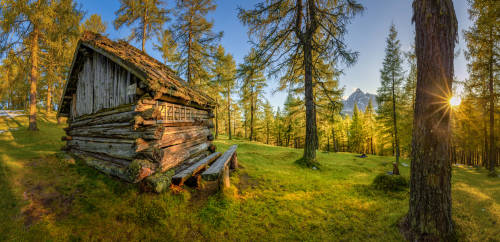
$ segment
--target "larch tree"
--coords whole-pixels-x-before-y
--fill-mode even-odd
[[[489,0],[469,0],[470,6],[469,15],[474,24],[464,33],[467,44],[466,58],[469,62],[468,67],[471,78],[468,79],[467,87],[477,90],[479,98],[482,102],[482,106],[485,107],[484,130],[486,155],[489,161],[488,166],[491,176],[496,176],[495,168],[496,162],[495,118],[495,101],[499,84],[500,62],[500,50],[498,47],[500,44],[500,27],[498,23],[498,19],[500,14],[500,7],[497,1]],[[489,126],[489,140],[487,133],[487,126]]]
[[[263,105],[264,118],[264,122],[265,128],[264,126],[265,132],[265,143],[268,144],[270,143],[272,127],[274,126],[273,122],[274,120],[273,116],[274,116],[271,104],[270,104],[269,100],[266,100]]]
[[[413,5],[413,21],[415,25],[415,49],[417,64],[417,83],[411,161],[409,211],[404,222],[407,239],[411,241],[447,241],[453,238],[454,232],[454,226],[452,220],[451,178],[451,163],[449,155],[450,123],[450,108],[448,100],[452,95],[452,86],[454,67],[454,49],[457,39],[457,21],[452,0],[414,0]]]
[[[224,48],[220,45],[219,45],[214,55],[214,64],[212,72],[214,77],[213,81],[216,86],[218,86],[226,100],[227,110],[226,130],[228,135],[229,139],[232,139],[231,124],[231,98],[232,90],[236,83],[236,64],[231,54],[226,54]]]
[[[36,121],[38,84],[40,75],[40,61],[41,47],[47,39],[47,32],[54,27],[54,23],[65,21],[65,15],[58,14],[57,8],[64,4],[70,3],[71,9],[68,11],[77,11],[72,0],[61,0],[57,1],[39,0],[24,0],[20,1],[12,0],[0,1],[1,9],[7,9],[10,11],[1,11],[0,22],[2,30],[0,34],[0,50],[3,54],[7,50],[16,50],[17,54],[28,56],[30,66],[29,75],[30,84],[29,93],[29,130],[33,131],[38,130]]]
[[[131,33],[128,38],[129,41],[134,40],[141,43],[142,45],[141,51],[146,52],[145,48],[147,40],[156,35],[162,30],[163,24],[169,20],[168,14],[168,10],[164,8],[164,1],[158,0],[120,0],[120,8],[115,12],[116,18],[114,21],[114,25],[115,29],[118,29],[125,25],[128,27],[132,26]]]
[[[90,31],[96,33],[102,34],[106,32],[107,24],[106,22],[102,21],[102,19],[100,15],[96,14],[92,14],[83,24],[82,26],[84,30]]]
[[[211,12],[216,10],[216,6],[212,0],[177,0],[177,9],[178,11],[176,23],[170,28],[173,35],[173,39],[177,44],[180,55],[180,62],[177,64],[179,73],[185,75],[188,84],[192,86],[205,86],[210,78],[210,68],[208,59],[210,59],[218,41],[222,36],[223,32],[213,33],[213,22],[206,19],[206,15]]]
[[[398,115],[397,104],[400,98],[401,92],[401,87],[404,76],[402,66],[402,60],[400,48],[400,43],[397,37],[397,32],[394,24],[392,24],[386,42],[386,48],[385,50],[386,54],[383,63],[383,67],[380,72],[381,74],[381,86],[377,90],[377,100],[379,104],[378,112],[381,120],[385,123],[387,127],[391,127],[391,135],[392,133],[395,152],[396,162],[393,166],[393,175],[399,175],[399,165],[400,151],[398,131]]]
[[[173,40],[173,36],[171,31],[169,29],[165,29],[160,36],[159,34],[156,41],[160,44],[154,44],[154,48],[160,52],[165,65],[169,66],[170,68],[174,70],[178,69],[178,64],[180,61],[180,53],[178,52],[178,48],[177,43]]]
[[[351,152],[356,152],[358,153],[363,152],[364,139],[363,136],[364,136],[363,131],[363,114],[358,108],[356,103],[355,102],[353,110],[352,121],[349,128],[349,138],[350,142]]]
[[[262,65],[258,58],[256,58],[256,54],[255,49],[252,48],[250,52],[244,59],[244,63],[238,65],[237,73],[238,77],[241,81],[241,100],[244,104],[243,107],[247,109],[248,112],[246,112],[249,116],[247,120],[249,123],[245,124],[250,127],[249,137],[250,142],[255,139],[255,135],[254,131],[255,127],[255,115],[258,108],[259,102],[263,97],[264,88],[266,85],[266,81],[263,74]]]
[[[239,9],[239,19],[249,27],[249,35],[253,37],[253,41],[258,58],[263,59],[263,64],[270,67],[269,74],[276,74],[285,69],[303,69],[304,92],[306,111],[306,124],[304,154],[302,163],[307,166],[312,166],[317,164],[316,156],[317,140],[316,111],[315,113],[313,77],[317,71],[315,63],[319,60],[332,64],[342,62],[349,65],[355,62],[357,54],[348,50],[343,38],[346,32],[346,26],[354,15],[363,10],[362,6],[351,0],[297,0],[293,1],[283,0],[271,0],[256,4],[254,9],[249,10]],[[302,65],[298,66],[295,62],[299,57],[303,58]]]
[[[368,104],[364,113],[363,124],[364,135],[366,136],[367,149],[367,153],[374,154],[375,154],[374,150],[374,146],[375,128],[376,130],[375,123],[375,112],[373,108],[373,106],[372,99],[370,99]]]

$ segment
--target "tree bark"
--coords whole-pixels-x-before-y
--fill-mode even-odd
[[[30,88],[29,114],[29,130],[34,131],[38,130],[36,121],[37,109],[36,105],[37,103],[37,92],[38,70],[39,34],[39,29],[36,23],[32,32],[31,49],[31,56],[32,61],[30,79],[31,79]]]
[[[400,152],[398,136],[397,127],[397,123],[396,106],[395,87],[394,73],[393,72],[392,79],[392,104],[393,118],[394,136],[395,140],[396,158],[396,162],[393,169],[393,174],[395,175],[399,175],[399,168],[398,170],[399,164]]]
[[[453,240],[454,230],[451,213],[452,202],[451,197],[451,164],[448,151],[450,136],[450,108],[446,101],[451,97],[452,91],[454,49],[457,36],[457,22],[452,1],[448,0],[429,1],[425,0],[414,0],[413,5],[416,40],[417,76],[416,103],[414,113],[414,124],[412,146],[409,211],[404,224],[407,230],[407,239],[411,241],[444,241]]]

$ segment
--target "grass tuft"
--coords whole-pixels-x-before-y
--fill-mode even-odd
[[[409,185],[407,179],[400,175],[378,174],[375,178],[372,184],[376,189],[386,191],[402,191],[407,189]]]

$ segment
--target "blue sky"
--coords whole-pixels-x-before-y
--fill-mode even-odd
[[[359,52],[359,57],[357,63],[348,69],[344,70],[344,75],[340,77],[340,85],[345,87],[345,96],[347,96],[357,88],[371,93],[375,93],[380,84],[379,73],[384,56],[385,41],[391,23],[395,24],[398,31],[403,51],[409,50],[414,38],[414,27],[411,22],[411,0],[362,0],[360,2],[365,8],[363,14],[356,16],[348,28],[349,32],[346,37],[346,42],[351,49]],[[227,52],[233,55],[237,63],[241,63],[250,48],[248,41],[247,28],[241,24],[237,16],[237,7],[250,8],[263,0],[215,0],[218,6],[215,12],[211,13],[208,18],[214,20],[214,30],[225,32],[221,42]],[[87,14],[86,18],[92,14],[96,13],[102,16],[103,20],[107,22],[107,32],[112,39],[127,38],[129,31],[126,27],[115,31],[112,23],[115,17],[114,13],[119,7],[119,0],[76,0]],[[468,28],[470,24],[467,11],[468,6],[466,0],[453,0],[459,25],[459,33],[460,37],[458,45],[455,51],[460,51],[460,55],[455,59],[455,76],[460,80],[467,78],[466,62],[463,53],[465,49],[465,42],[463,38],[463,29]],[[273,80],[269,80],[265,95],[274,107],[282,106],[287,93],[272,93],[278,84]],[[160,55],[152,49],[151,39],[147,46],[147,53],[161,61]],[[140,43],[131,43],[136,46],[140,48]],[[166,0],[167,3],[173,0]]]

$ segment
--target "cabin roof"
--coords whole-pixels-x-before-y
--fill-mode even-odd
[[[67,81],[65,85],[58,112],[58,115],[64,114],[68,114],[72,94],[76,92],[76,85],[77,77],[82,60],[81,56],[89,49],[96,52],[100,53],[121,66],[145,83],[148,89],[153,92],[155,96],[163,96],[161,95],[171,96],[209,108],[215,105],[214,100],[205,94],[188,85],[186,82],[179,77],[168,67],[151,56],[122,40],[114,41],[102,35],[87,31],[85,31],[78,42]]]

